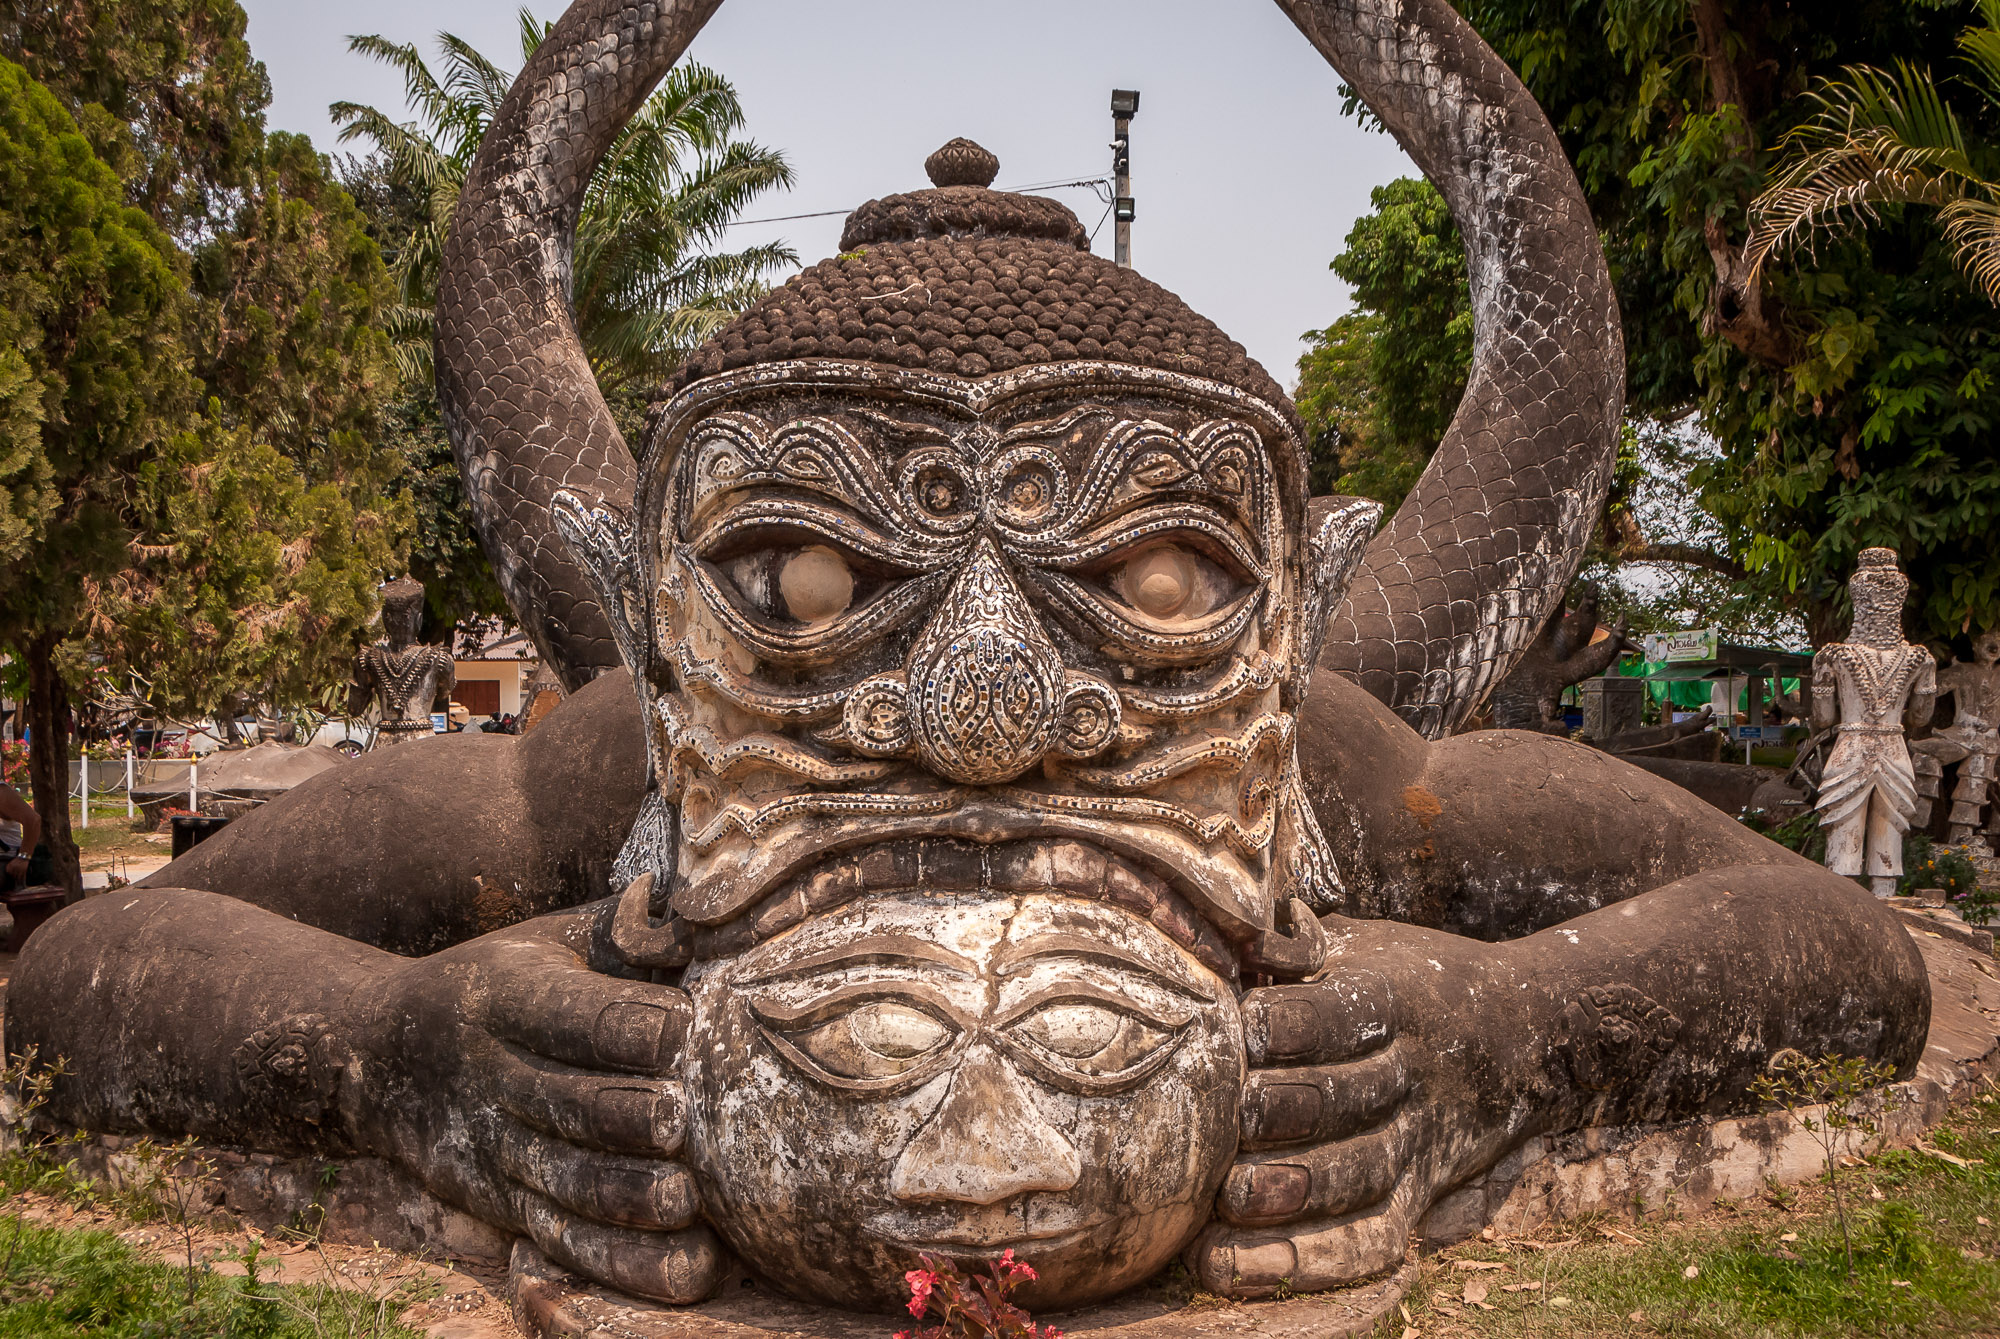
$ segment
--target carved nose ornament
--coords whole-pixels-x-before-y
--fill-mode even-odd
[[[990,539],[982,539],[913,649],[904,676],[881,676],[858,685],[846,708],[848,738],[863,752],[884,755],[914,753],[930,771],[963,784],[997,784],[1019,777],[1052,749],[1070,758],[1099,754],[1116,737],[1122,709],[1114,688],[1093,676],[1065,670],[1061,658]]]

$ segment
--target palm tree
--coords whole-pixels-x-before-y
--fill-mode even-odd
[[[590,184],[577,227],[572,299],[578,331],[603,391],[662,381],[713,331],[766,292],[769,275],[798,261],[789,245],[773,243],[733,252],[719,249],[728,226],[757,196],[794,180],[784,153],[732,138],[746,120],[733,85],[713,70],[692,62],[677,66],[617,139]],[[392,179],[415,192],[423,202],[420,220],[393,263],[401,304],[389,318],[400,372],[414,382],[431,378],[431,316],[439,264],[465,175],[514,77],[460,38],[441,32],[442,73],[433,73],[416,48],[372,35],[350,37],[350,48],[400,70],[416,121],[400,123],[371,106],[340,101],[330,108],[344,142],[366,138],[386,160]],[[551,28],[523,7],[519,15],[523,62],[532,56]]]
[[[1993,302],[2000,305],[2000,186],[1993,147],[1969,144],[1959,120],[1930,71],[1899,61],[1893,73],[1866,66],[1848,67],[1808,95],[1817,110],[1786,138],[1787,158],[1772,183],[1751,206],[1752,232],[1745,249],[1754,271],[1776,253],[1857,224],[1876,221],[1883,205],[1914,204],[1936,207],[1959,268]],[[1979,22],[1962,33],[1957,44],[1967,72],[1959,82],[2000,111],[2000,0],[1978,0]]]

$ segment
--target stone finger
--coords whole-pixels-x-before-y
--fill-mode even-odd
[[[1228,1172],[1218,1199],[1218,1211],[1224,1220],[1243,1226],[1267,1226],[1305,1220],[1321,1220],[1370,1210],[1389,1199],[1402,1181],[1410,1160],[1410,1122],[1398,1120],[1383,1128],[1355,1138],[1278,1153],[1254,1154],[1240,1159]]]
[[[497,1106],[526,1125],[563,1142],[604,1151],[663,1156],[679,1151],[686,1131],[687,1100],[681,1083],[669,1080],[649,1080],[580,1073],[516,1055],[505,1055],[494,1062],[500,1072],[492,1089]]]
[[[1249,991],[1241,1004],[1248,1058],[1252,1067],[1336,1063],[1364,1056],[1385,1047],[1394,1036],[1393,999],[1388,983],[1376,973],[1364,971],[1337,972],[1328,979],[1307,984],[1267,987]]]
[[[698,1194],[690,1171],[676,1163],[625,1157],[580,1149],[517,1124],[508,1125],[494,1152],[501,1170],[514,1181],[549,1198],[562,1207],[599,1223],[656,1231],[672,1231],[690,1226],[699,1211]]]
[[[497,1036],[546,1058],[577,1067],[651,1075],[671,1072],[682,1054],[693,1009],[683,992],[668,987],[613,978],[565,964],[552,970],[508,974],[503,989],[490,990],[486,1007],[488,1028]]]
[[[1335,1288],[1387,1272],[1401,1263],[1407,1254],[1411,1195],[1406,1182],[1386,1203],[1368,1212],[1304,1224],[1285,1235],[1218,1224],[1207,1230],[1190,1253],[1194,1270],[1206,1290],[1239,1298],[1270,1297],[1282,1289],[1301,1293]]]
[[[1241,1124],[1244,1147],[1254,1149],[1301,1143],[1320,1143],[1344,1139],[1384,1123],[1409,1093],[1409,1078],[1401,1047],[1393,1045],[1367,1058],[1342,1065],[1257,1070],[1248,1075],[1242,1103]]]
[[[548,1198],[524,1187],[516,1187],[516,1216],[527,1236],[549,1257],[570,1270],[623,1292],[675,1305],[699,1303],[714,1293],[722,1278],[726,1255],[711,1230],[699,1226],[672,1232],[647,1232],[599,1224],[580,1218]]]

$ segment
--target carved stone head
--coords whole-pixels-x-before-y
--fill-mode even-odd
[[[1908,597],[1909,581],[1899,568],[1897,553],[1893,548],[1866,548],[1859,553],[1857,570],[1848,582],[1854,615],[1850,639],[1858,644],[1887,647],[1903,644],[1902,614]]]
[[[1199,1227],[1234,1149],[1243,1052],[1234,1003],[1245,970],[1314,970],[1317,924],[1302,908],[1332,902],[1338,877],[1297,785],[1293,716],[1322,621],[1380,513],[1371,503],[1344,509],[1308,544],[1303,446],[1295,414],[1262,369],[1166,291],[1089,254],[1080,224],[1055,203],[958,184],[863,206],[835,258],[805,272],[729,327],[695,362],[648,432],[633,522],[562,498],[564,533],[598,572],[644,699],[659,794],[678,822],[656,827],[664,905],[694,957],[684,979],[698,1006],[692,1146],[709,1214],[745,1255],[792,1289],[845,1304],[888,1303],[919,1252],[977,1258],[1011,1247],[1044,1272],[1040,1305],[1110,1294],[1162,1266]],[[991,163],[964,148],[944,157],[947,180]]]
[[[1973,660],[1978,664],[1990,668],[2000,663],[2000,628],[1996,628],[1974,637],[1972,641]]]
[[[415,643],[420,634],[425,605],[425,587],[414,579],[403,578],[389,583],[382,588],[382,619],[386,638],[392,646],[400,648]]]

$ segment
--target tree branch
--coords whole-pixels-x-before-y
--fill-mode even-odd
[[[1664,563],[1676,563],[1702,568],[1738,581],[1747,579],[1747,571],[1741,564],[1725,555],[1693,545],[1677,543],[1649,543],[1626,551],[1623,556],[1627,562]]]

